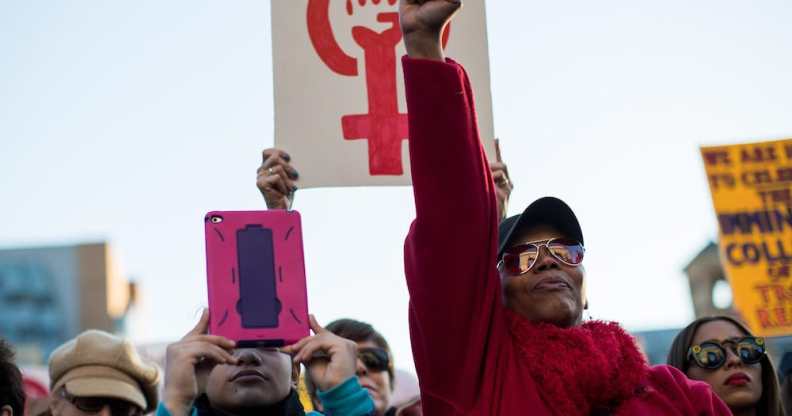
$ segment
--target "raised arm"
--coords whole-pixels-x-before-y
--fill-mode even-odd
[[[423,395],[429,394],[452,405],[466,407],[461,401],[474,401],[480,385],[474,377],[480,374],[494,316],[500,307],[499,283],[494,273],[498,222],[494,185],[489,166],[479,138],[471,87],[464,69],[452,61],[444,59],[440,39],[442,30],[461,5],[461,1],[441,0],[402,0],[400,13],[408,55],[403,61],[409,118],[410,156],[416,211],[416,217],[405,244],[405,269],[410,297],[410,328],[413,351]]]

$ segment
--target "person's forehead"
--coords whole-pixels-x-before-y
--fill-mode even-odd
[[[723,341],[729,339],[739,338],[745,336],[746,334],[731,322],[723,320],[715,320],[702,324],[698,329],[692,342],[696,344],[702,342],[715,340],[718,341]]]
[[[364,341],[360,341],[356,342],[358,348],[375,348],[383,350],[387,349],[383,346],[377,343],[373,340],[372,339],[368,339]]]
[[[367,341],[357,342],[358,349],[359,348],[382,348],[382,347],[371,340],[365,340]]]
[[[516,234],[516,237],[510,242],[510,246],[513,246],[526,243],[547,240],[554,238],[564,237],[568,237],[561,232],[555,227],[549,224],[539,223],[540,224],[535,224],[523,226]]]
[[[235,353],[252,352],[261,353],[267,354],[265,353],[278,353],[281,351],[276,347],[266,347],[262,346],[260,347],[242,347],[234,348],[233,351]]]

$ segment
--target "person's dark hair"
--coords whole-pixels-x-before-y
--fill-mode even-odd
[[[754,336],[745,325],[733,318],[726,316],[712,316],[697,319],[679,332],[673,341],[667,359],[667,364],[676,368],[686,374],[691,364],[688,358],[688,351],[699,328],[704,324],[719,320],[731,323],[748,336]],[[780,394],[780,390],[775,369],[767,353],[761,360],[762,378],[762,395],[757,405],[757,414],[772,416],[784,416]]]
[[[781,399],[786,415],[792,415],[792,352],[785,352],[778,366],[778,377],[780,385]]]
[[[352,319],[338,319],[325,326],[325,329],[343,338],[356,342],[364,342],[369,341],[373,343],[378,347],[387,351],[389,358],[389,364],[388,373],[391,389],[394,389],[394,379],[395,375],[392,354],[389,345],[384,337],[369,324],[364,322]],[[305,379],[306,387],[310,396],[316,398],[316,388],[308,376],[306,375]]]
[[[782,400],[784,409],[786,415],[792,415],[792,374],[787,374],[783,379],[781,386]]]
[[[14,362],[14,355],[13,351],[8,343],[0,338],[0,407],[7,405],[11,407],[15,416],[20,416],[24,415],[25,397],[24,387],[21,372]]]

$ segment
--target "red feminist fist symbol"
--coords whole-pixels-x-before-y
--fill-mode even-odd
[[[364,51],[368,105],[368,114],[342,115],[341,122],[344,140],[368,139],[369,171],[371,175],[403,175],[401,151],[401,142],[408,137],[407,114],[399,113],[398,104],[396,66],[396,47],[402,39],[398,12],[382,12],[377,15],[377,21],[390,24],[390,27],[379,33],[365,26],[353,26],[352,31],[353,39]],[[345,76],[359,76],[357,59],[347,54],[336,41],[329,17],[330,0],[309,0],[307,10],[307,21],[309,35],[314,48],[321,59],[333,72]],[[352,0],[346,0],[346,13],[351,16],[354,12]],[[447,44],[449,33],[448,28],[443,35],[443,45]],[[368,0],[374,5],[378,5],[384,0]],[[357,0],[360,5],[365,7],[367,0]],[[389,5],[394,5],[397,0],[387,0]]]

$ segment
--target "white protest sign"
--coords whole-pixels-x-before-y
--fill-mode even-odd
[[[401,58],[405,53],[399,22],[398,0],[272,0],[272,24],[275,108],[275,146],[289,152],[300,173],[299,187],[391,185],[410,185],[407,139],[407,121]],[[494,155],[494,135],[484,0],[466,1],[452,23],[446,37],[446,54],[466,67],[475,93],[480,133],[491,159]]]

